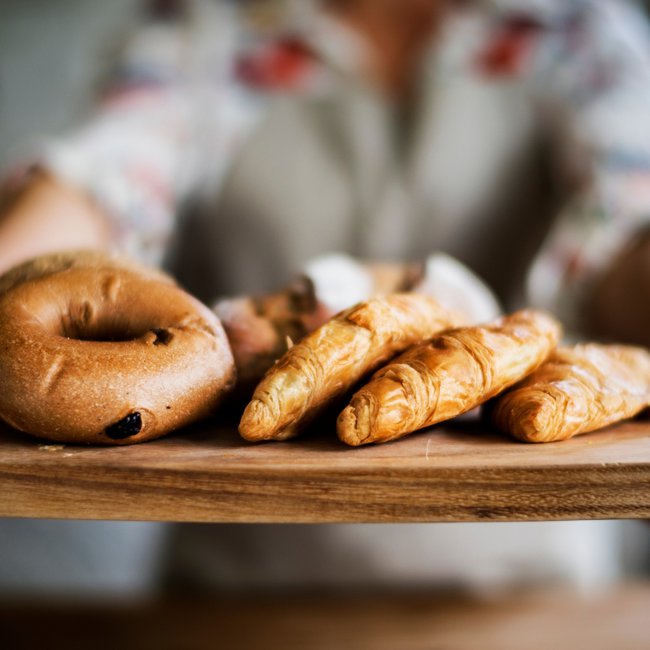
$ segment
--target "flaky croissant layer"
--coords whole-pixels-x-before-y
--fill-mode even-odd
[[[444,329],[460,324],[459,319],[430,297],[413,293],[402,293],[372,299],[342,312],[294,345],[269,371],[258,386],[241,419],[239,430],[241,435],[248,440],[286,439],[297,434],[301,428],[334,399],[349,390],[361,379],[398,353],[417,343],[427,339]]]
[[[621,420],[632,417],[650,405],[650,353],[644,349],[629,346],[584,344],[558,348],[539,369],[497,400],[492,413],[493,423],[499,428],[526,442],[548,442],[568,439],[578,434],[595,430]]]
[[[349,405],[340,415],[337,422],[337,432],[341,440],[353,446],[374,442],[385,442],[458,415],[474,408],[520,380],[540,365],[556,346],[561,334],[561,325],[547,313],[531,310],[522,310],[483,326],[462,328],[446,332],[427,342],[415,346],[375,373],[371,380],[354,395]]]

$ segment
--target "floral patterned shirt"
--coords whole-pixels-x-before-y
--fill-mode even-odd
[[[269,98],[284,93],[316,94],[342,76],[353,76],[364,54],[359,40],[335,20],[320,15],[283,33],[252,38],[230,8],[196,2],[191,21],[159,22],[144,26],[131,41],[93,119],[72,134],[50,142],[44,147],[40,164],[92,194],[110,218],[116,247],[151,263],[159,263],[167,249],[183,204],[217,193],[239,148],[263,117]],[[650,224],[650,38],[645,19],[634,4],[619,0],[575,0],[564,2],[495,2],[473,18],[478,29],[451,31],[454,53],[445,64],[450,69],[471,67],[487,80],[519,79],[540,104],[550,106],[562,119],[557,120],[557,139],[565,145],[560,164],[574,181],[572,194],[563,206],[529,272],[528,299],[572,319],[582,298],[616,255]]]

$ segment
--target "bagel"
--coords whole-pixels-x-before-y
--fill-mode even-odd
[[[175,284],[174,279],[159,269],[144,266],[127,258],[112,253],[97,251],[80,250],[75,251],[55,253],[41,256],[20,264],[10,269],[0,276],[0,295],[19,284],[58,272],[73,268],[83,268],[105,266],[126,268],[169,284]]]
[[[167,275],[100,254],[87,253],[47,256],[17,267],[0,278],[0,417],[17,430],[59,442],[95,444],[129,444],[154,439],[209,414],[234,384],[235,374],[233,356],[220,322],[209,309],[174,284]]]

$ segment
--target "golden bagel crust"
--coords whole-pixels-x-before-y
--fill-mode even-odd
[[[73,268],[95,268],[104,266],[126,268],[170,284],[175,284],[172,278],[158,269],[143,266],[127,258],[107,252],[87,250],[79,250],[77,251],[68,251],[44,255],[17,265],[0,276],[0,294],[1,294],[22,283],[58,272]]]
[[[36,260],[32,266],[8,272],[14,280],[0,279],[0,359],[0,417],[18,430],[60,442],[99,444],[128,444],[153,439],[209,414],[235,380],[234,362],[223,328],[212,312],[157,271],[144,271],[102,255],[86,254],[72,260],[63,256]]]

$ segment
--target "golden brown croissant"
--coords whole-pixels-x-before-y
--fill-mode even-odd
[[[571,347],[558,348],[541,367],[513,389],[499,398],[493,407],[492,420],[497,427],[527,442],[548,442],[568,439],[575,435],[600,428],[620,420],[632,417],[650,405],[650,353],[644,349],[629,346],[585,344]]]
[[[312,281],[306,274],[295,277],[290,285],[281,291],[261,296],[242,296],[221,300],[212,308],[221,321],[229,340],[237,368],[237,385],[249,399],[255,386],[262,378],[267,370],[295,343],[326,322],[335,315],[335,311],[319,299]],[[364,270],[372,280],[372,297],[410,290],[423,277],[424,266],[420,264],[377,263],[363,265]]]
[[[352,388],[359,380],[396,354],[446,328],[459,324],[459,319],[433,299],[422,295],[406,293],[375,298],[344,311],[293,346],[267,374],[255,390],[252,400],[245,409],[239,428],[241,435],[248,440],[285,439],[296,435],[301,427],[335,398]]]
[[[337,431],[340,439],[350,445],[389,441],[438,422],[449,419],[474,408],[524,377],[541,364],[557,344],[562,328],[552,317],[540,311],[524,310],[482,326],[462,328],[441,334],[430,341],[415,346],[375,373],[371,380],[356,393],[338,418]]]

